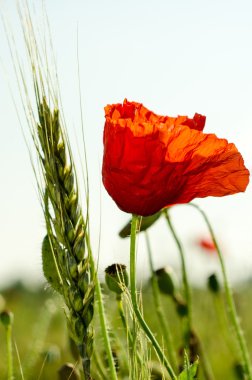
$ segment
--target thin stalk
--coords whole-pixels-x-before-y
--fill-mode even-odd
[[[10,323],[7,327],[6,325],[6,335],[7,353],[8,373],[8,380],[13,380],[13,363],[12,346],[12,327]]]
[[[189,343],[190,333],[192,330],[192,306],[191,293],[189,285],[187,273],[183,248],[177,235],[172,223],[167,209],[165,209],[164,212],[165,217],[173,237],[175,241],[180,255],[182,272],[182,277],[184,293],[185,298],[188,310],[187,317],[187,323],[186,344],[188,345]]]
[[[153,296],[153,298],[157,315],[161,328],[161,329],[164,333],[164,341],[168,350],[169,356],[170,356],[171,364],[174,368],[178,368],[177,363],[176,356],[173,344],[171,333],[168,325],[165,318],[161,304],[160,298],[160,294],[158,284],[157,278],[155,273],[153,264],[151,248],[149,238],[147,231],[145,231],[145,235],[148,254],[149,262],[151,273],[151,281]]]
[[[106,324],[105,313],[102,299],[102,295],[100,283],[97,277],[96,286],[96,292],[97,296],[98,306],[100,321],[101,332],[103,337],[105,348],[107,354],[107,358],[109,366],[110,372],[111,380],[117,380],[117,376],[113,357],[110,343],[107,329]]]
[[[136,360],[138,349],[137,351],[138,330],[139,327],[138,326],[135,315],[133,313],[132,320],[132,343],[130,359],[129,374],[129,378],[132,379],[138,378],[139,370],[137,364],[137,360]],[[140,368],[140,373],[141,371],[141,366]]]
[[[122,299],[121,295],[117,295],[116,300],[117,302],[117,306],[118,310],[122,323],[123,326],[126,331],[126,333],[129,337],[130,342],[132,339],[131,333],[128,328],[126,318],[124,312],[122,303]]]
[[[224,288],[231,322],[235,331],[237,339],[241,352],[242,358],[244,365],[244,370],[247,376],[247,380],[252,380],[252,369],[248,350],[244,336],[243,332],[240,325],[239,319],[234,301],[231,288],[229,284],[224,261],[222,253],[218,244],[212,227],[208,218],[203,210],[198,206],[194,204],[190,203],[188,205],[193,207],[198,210],[201,214],[207,226],[216,249],[220,263],[224,282]]]
[[[23,369],[22,366],[19,353],[18,348],[16,342],[14,342],[15,349],[18,361],[20,372],[21,380],[25,380],[24,377]]]
[[[98,309],[100,322],[101,332],[103,337],[105,349],[109,366],[111,378],[111,380],[117,380],[117,376],[113,357],[109,338],[106,323],[106,319],[105,312],[103,304],[101,288],[100,282],[98,277],[96,274],[95,282],[95,286],[98,305]],[[88,252],[90,260],[90,265],[92,273],[93,271],[94,273],[95,269],[92,251],[91,247],[89,234],[86,234],[86,240]]]
[[[132,217],[131,228],[130,251],[130,274],[131,294],[131,298],[132,302],[133,310],[139,323],[145,334],[149,339],[153,346],[159,358],[161,363],[163,363],[167,370],[172,380],[176,380],[177,378],[170,364],[165,356],[156,339],[149,328],[144,319],[139,309],[136,292],[136,237],[137,227],[139,219],[139,216],[133,214]]]
[[[215,311],[216,316],[217,314],[219,328],[220,330],[227,348],[230,351],[234,357],[237,357],[236,346],[234,343],[236,343],[236,337],[230,336],[230,335],[227,330],[227,317],[228,317],[226,312],[225,307],[222,302],[222,299],[220,298],[220,294],[213,294],[213,300]]]
[[[213,371],[207,356],[205,352],[204,348],[200,339],[198,337],[199,351],[200,362],[201,364],[202,370],[205,380],[214,380],[215,378]]]
[[[182,278],[185,298],[188,310],[187,319],[187,323],[185,340],[186,344],[189,348],[191,333],[193,332],[192,323],[192,305],[191,290],[189,285],[186,267],[183,247],[179,239],[171,221],[167,208],[164,211],[165,216],[173,237],[175,241],[180,254],[182,271]],[[201,343],[199,337],[197,337],[198,342],[199,346],[199,351],[201,362],[202,369],[206,380],[212,380],[214,377],[211,367],[205,354]]]
[[[118,294],[117,299],[116,297],[118,311],[120,316],[123,327],[125,330],[127,336],[131,355],[132,356],[134,351],[133,348],[134,342],[133,344],[133,339],[132,334],[127,324],[127,322],[124,311],[123,306],[122,300],[122,296]],[[138,364],[142,365],[142,359],[140,356],[139,352],[137,350],[136,355],[138,363]]]
[[[102,380],[107,380],[107,375],[104,371],[104,369],[99,357],[97,354],[96,350],[94,350],[93,355],[93,361],[96,367],[97,371],[99,374],[100,378],[102,378]]]
[[[133,345],[133,341],[131,332],[128,326],[124,311],[123,306],[122,299],[122,295],[120,294],[118,294],[116,298],[118,313],[119,313],[123,328],[124,328],[126,335],[128,343],[129,350],[129,354],[132,355],[133,349],[132,350]],[[141,359],[138,352],[137,353],[137,358],[140,365],[141,363]]]

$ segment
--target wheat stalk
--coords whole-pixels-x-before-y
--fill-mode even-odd
[[[60,123],[59,111],[56,107],[51,111],[44,96],[38,104],[39,123],[37,125],[37,132],[40,144],[39,149],[39,155],[45,183],[45,190],[43,195],[45,207],[44,212],[47,228],[48,240],[50,249],[46,250],[48,257],[42,259],[51,261],[49,266],[44,266],[44,272],[48,280],[63,296],[69,311],[67,315],[68,324],[71,335],[79,349],[86,378],[90,379],[90,358],[92,354],[93,340],[93,334],[90,326],[93,316],[93,311],[95,276],[91,263],[92,259],[88,253],[85,256],[85,239],[88,232],[79,203],[78,190],[72,156]],[[52,256],[48,254],[51,248]]]
[[[92,327],[94,295],[96,280],[96,275],[91,250],[85,248],[89,243],[88,214],[84,217],[80,204],[78,186],[73,158],[65,126],[63,114],[59,109],[59,92],[55,65],[48,62],[47,50],[38,49],[36,35],[27,3],[24,1],[19,10],[25,44],[27,49],[32,76],[33,88],[35,92],[35,105],[30,99],[29,89],[15,44],[15,40],[5,24],[8,39],[23,106],[30,129],[32,140],[35,146],[40,170],[39,175],[33,159],[31,159],[34,172],[36,177],[41,204],[46,222],[47,235],[43,241],[42,250],[43,268],[45,276],[54,289],[62,295],[67,306],[66,314],[70,334],[78,347],[86,380],[91,379],[90,362],[93,346],[93,334]],[[46,41],[46,35],[43,46],[51,46],[50,35],[49,34],[49,45]],[[27,143],[31,157],[33,156]],[[88,204],[88,194],[86,200]]]

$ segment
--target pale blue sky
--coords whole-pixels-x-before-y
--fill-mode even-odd
[[[157,113],[173,116],[179,114],[191,116],[196,112],[207,115],[206,132],[212,132],[235,143],[243,155],[248,168],[252,169],[251,144],[252,55],[252,1],[154,0],[136,0],[80,1],[54,0],[45,1],[50,24],[60,83],[65,115],[74,150],[76,145],[75,135],[80,132],[79,102],[77,72],[77,28],[79,37],[79,59],[83,97],[86,138],[90,171],[91,190],[92,236],[95,251],[98,245],[100,208],[102,213],[100,262],[101,268],[114,262],[128,262],[128,241],[122,241],[115,235],[129,217],[120,211],[102,188],[101,207],[100,203],[102,148],[102,136],[104,121],[103,107],[108,103],[121,102],[126,97],[130,100],[138,101]],[[2,24],[0,30],[0,58],[5,68],[0,70],[0,126],[1,130],[0,153],[1,184],[0,189],[0,236],[1,240],[0,261],[0,286],[4,281],[20,276],[33,280],[41,277],[40,245],[45,232],[43,218],[36,192],[36,187],[27,152],[8,87],[9,81],[17,103],[19,97]],[[246,193],[224,198],[214,198],[197,201],[208,213],[224,248],[231,278],[252,276],[252,193],[250,185]],[[207,259],[193,243],[200,234],[206,234],[206,229],[195,212],[183,206],[175,210],[173,214],[177,229],[181,232],[187,255],[191,278],[202,282],[206,275],[218,267],[215,258]],[[151,231],[156,266],[171,263],[177,268],[178,264],[175,246],[167,234],[164,222],[160,221]],[[15,10],[15,0],[2,0],[0,6],[7,11],[19,53],[27,67]],[[144,242],[141,238],[139,246],[139,273],[146,278],[147,268]],[[29,2],[40,19],[40,0]]]

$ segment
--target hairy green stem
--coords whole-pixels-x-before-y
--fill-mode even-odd
[[[225,309],[225,304],[224,306],[222,301],[224,301],[220,298],[220,294],[213,294],[213,300],[215,311],[216,316],[217,314],[219,329],[220,330],[227,348],[234,357],[237,357],[236,346],[234,343],[236,343],[236,338],[232,336],[230,336],[229,332],[227,329],[228,322],[227,318],[228,316]]]
[[[97,295],[98,308],[100,323],[101,331],[103,338],[109,366],[111,378],[111,380],[117,380],[117,376],[113,357],[109,338],[106,323],[106,319],[105,312],[103,304],[101,287],[99,279],[96,273],[95,279],[96,297]],[[91,272],[95,274],[95,266],[92,252],[89,233],[87,233],[86,236],[86,242],[88,251],[88,255],[90,259],[90,264]]]
[[[190,348],[189,343],[190,345],[190,339],[193,332],[192,323],[192,306],[191,291],[188,280],[186,267],[183,248],[171,221],[168,210],[166,208],[164,211],[165,216],[173,237],[175,241],[180,254],[182,270],[182,278],[183,282],[184,294],[188,310],[187,319],[187,323],[185,341],[187,347]],[[210,365],[206,356],[201,342],[198,336],[197,336],[199,351],[201,362],[202,369],[206,380],[213,380],[214,376]]]
[[[6,328],[6,336],[7,350],[7,354],[8,372],[8,380],[13,380],[13,363],[12,346],[12,327],[10,323]]]
[[[174,368],[178,368],[177,363],[176,356],[173,344],[171,333],[168,325],[165,318],[161,304],[160,298],[160,294],[156,275],[155,273],[153,264],[151,248],[149,238],[147,231],[145,231],[145,235],[148,254],[149,262],[151,273],[151,281],[153,296],[153,298],[158,319],[161,327],[161,329],[164,333],[164,341],[166,345],[170,358],[171,364]]]
[[[232,324],[236,334],[237,339],[241,352],[242,358],[244,365],[244,370],[248,380],[252,380],[252,370],[251,363],[248,350],[244,336],[240,324],[230,285],[229,284],[224,261],[222,253],[216,239],[213,229],[209,220],[204,211],[198,206],[196,204],[190,203],[188,205],[193,207],[198,210],[201,214],[207,226],[216,249],[219,259],[221,267],[224,283],[224,287],[230,318]]]
[[[128,327],[127,322],[124,311],[123,306],[122,299],[122,295],[120,294],[118,294],[116,298],[118,313],[119,313],[123,328],[124,328],[126,335],[126,336],[128,340],[129,353],[132,357],[133,349],[133,340],[131,332],[129,328]],[[137,351],[137,358],[140,364],[141,364],[141,359]]]
[[[170,364],[165,356],[156,339],[149,328],[144,319],[139,309],[136,292],[136,237],[137,227],[139,219],[139,216],[133,214],[132,217],[131,228],[130,251],[130,274],[131,296],[132,304],[134,312],[139,323],[144,332],[152,344],[161,362],[166,368],[172,380],[176,380],[177,378]]]
[[[201,341],[198,337],[199,351],[200,362],[202,369],[202,370],[205,380],[215,380],[215,377],[211,366]]]
[[[113,357],[110,343],[107,329],[106,324],[105,313],[102,299],[102,295],[100,283],[97,277],[96,286],[96,293],[97,297],[99,314],[100,320],[100,325],[103,338],[106,352],[107,354],[107,358],[109,366],[110,372],[110,379],[113,380],[117,380],[117,376]]]
[[[175,241],[180,255],[182,272],[182,277],[184,293],[188,311],[187,315],[186,340],[186,344],[188,347],[189,343],[190,333],[192,330],[192,306],[191,293],[189,285],[187,273],[183,248],[177,235],[170,218],[169,214],[168,209],[165,209],[164,212],[165,217],[173,237]]]
[[[132,357],[134,351],[133,346],[134,344],[132,334],[128,326],[123,307],[122,298],[121,294],[117,296],[117,304],[118,310],[121,320],[123,326],[127,335],[130,349],[130,353]],[[140,356],[138,350],[136,353],[138,364],[142,365],[142,359]]]

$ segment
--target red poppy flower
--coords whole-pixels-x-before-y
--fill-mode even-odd
[[[213,134],[206,134],[202,132],[205,122],[205,116],[197,114],[191,119],[186,116],[170,117],[157,115],[145,108],[142,104],[125,100],[123,104],[109,105],[105,107],[104,151],[102,173],[104,186],[119,208],[126,212],[146,216],[150,215],[171,204],[187,203],[196,197],[222,196],[245,191],[249,181],[249,171],[245,168],[243,159],[234,144],[228,143],[226,139],[219,139]]]
[[[211,239],[203,238],[198,241],[198,245],[205,250],[209,252],[216,252],[216,247],[214,243]]]

